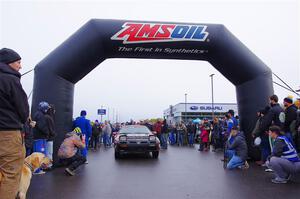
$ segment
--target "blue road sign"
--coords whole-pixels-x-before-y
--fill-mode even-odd
[[[98,109],[98,115],[106,115],[106,109]]]

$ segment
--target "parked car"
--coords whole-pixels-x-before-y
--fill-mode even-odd
[[[129,125],[121,128],[117,135],[115,137],[114,148],[115,146],[115,158],[118,159],[120,158],[122,154],[135,153],[151,153],[152,157],[156,159],[157,159],[159,155],[160,145],[159,139],[157,137],[154,133],[149,130],[146,126],[138,125]]]

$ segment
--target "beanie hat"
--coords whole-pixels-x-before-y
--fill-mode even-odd
[[[44,101],[43,101],[39,103],[38,108],[38,109],[44,113],[46,113],[50,107],[49,103]]]
[[[84,110],[82,110],[80,114],[80,116],[86,116],[87,114],[88,113]]]
[[[21,58],[19,54],[13,50],[11,49],[6,48],[2,48],[0,51],[0,62],[7,64],[9,64],[19,60],[21,60]]]
[[[284,102],[292,104],[293,102],[293,100],[291,96],[287,96],[289,97],[284,98]]]

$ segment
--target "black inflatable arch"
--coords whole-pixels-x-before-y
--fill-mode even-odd
[[[132,58],[165,59],[204,60],[210,63],[232,83],[236,86],[237,99],[241,128],[246,134],[249,144],[251,139],[250,133],[255,125],[256,117],[256,111],[268,104],[268,97],[273,94],[272,75],[271,70],[256,56],[232,34],[223,25],[215,24],[206,24],[151,22],[112,20],[93,19],[89,21],[69,38],[46,57],[35,68],[33,99],[32,106],[34,111],[40,101],[47,101],[55,105],[56,109],[56,130],[58,134],[55,140],[54,147],[55,155],[59,145],[62,141],[65,133],[71,129],[73,112],[74,85],[103,61],[108,58]]]

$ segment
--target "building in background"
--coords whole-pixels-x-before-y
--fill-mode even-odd
[[[202,120],[202,119],[207,118],[210,120],[212,119],[212,104],[210,103],[179,103],[173,106],[172,105],[167,109],[164,112],[164,117],[168,122],[173,124],[180,121],[190,121],[198,118]],[[228,110],[234,110],[236,116],[237,114],[238,116],[238,111],[237,104],[235,103],[214,103],[214,113],[215,117],[224,117]]]

